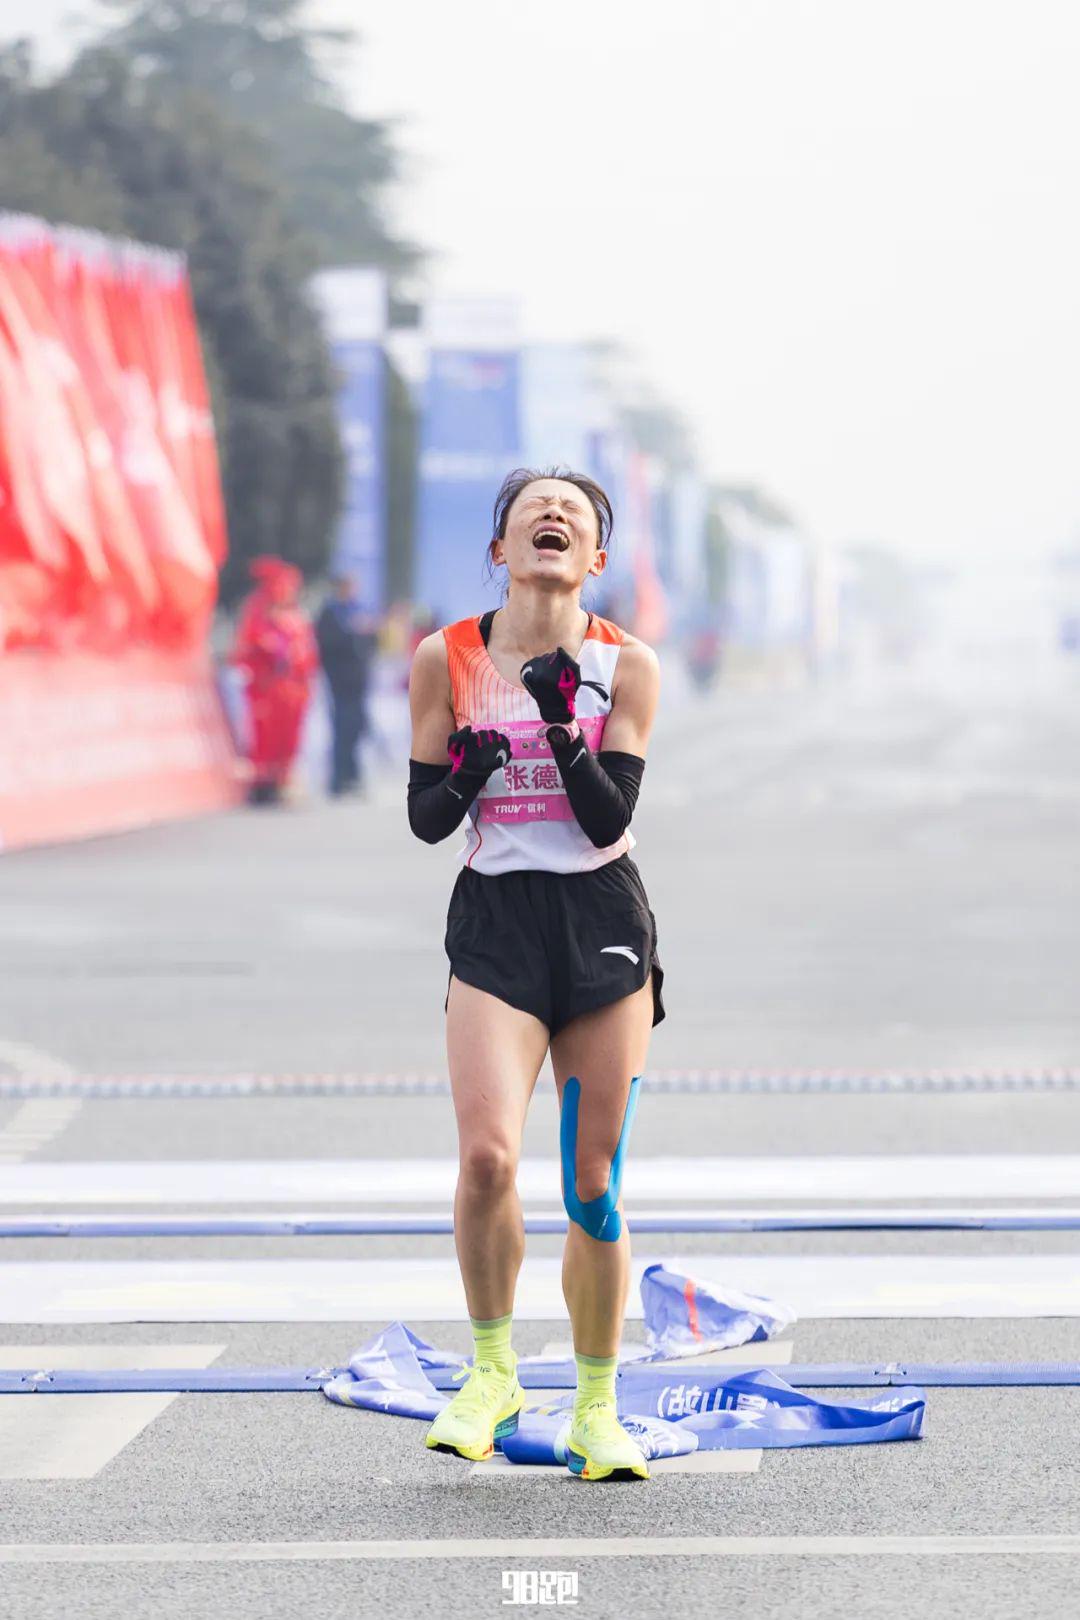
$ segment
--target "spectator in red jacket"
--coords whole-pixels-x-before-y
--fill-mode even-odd
[[[302,580],[299,570],[277,557],[267,556],[253,560],[250,571],[257,585],[242,608],[232,662],[246,671],[252,777],[248,800],[254,804],[276,804],[288,777],[298,748],[313,675],[318,666],[318,654],[310,622],[298,601]]]

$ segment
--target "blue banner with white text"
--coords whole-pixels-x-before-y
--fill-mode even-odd
[[[436,349],[431,353],[422,414],[415,581],[415,599],[443,624],[484,610],[499,600],[498,590],[486,578],[485,564],[494,499],[503,478],[520,461],[519,356],[515,350],[479,351]]]
[[[361,608],[369,614],[379,614],[385,606],[386,497],[384,477],[385,451],[385,358],[380,343],[368,340],[340,340],[332,344],[332,356],[341,380],[338,408],[346,466],[345,497],[334,550],[333,571],[354,576]]]
[[[830,1400],[796,1389],[770,1367],[750,1365],[739,1370],[703,1359],[708,1354],[785,1335],[794,1322],[794,1313],[779,1301],[683,1274],[660,1262],[647,1266],[640,1283],[647,1345],[623,1345],[616,1392],[619,1419],[647,1459],[684,1455],[699,1450],[846,1445],[917,1439],[922,1433],[925,1391],[913,1385],[877,1392],[870,1401]],[[432,1347],[402,1323],[396,1321],[354,1353],[347,1369],[334,1372],[320,1388],[333,1404],[432,1421],[448,1403],[450,1391],[460,1389],[469,1369],[454,1353]],[[523,1388],[548,1391],[543,1402],[523,1408],[514,1430],[495,1443],[510,1464],[565,1466],[577,1370],[574,1361],[524,1356],[516,1366]]]

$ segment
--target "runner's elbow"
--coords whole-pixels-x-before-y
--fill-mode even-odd
[[[625,815],[613,814],[600,818],[590,818],[587,825],[579,822],[591,843],[598,849],[606,849],[618,841],[626,832],[632,817],[628,811]]]
[[[415,837],[428,844],[434,846],[449,836],[452,829],[443,829],[432,824],[422,813],[417,813],[411,805],[409,811],[409,825]]]

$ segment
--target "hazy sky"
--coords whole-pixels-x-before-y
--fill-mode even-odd
[[[313,0],[312,15],[359,25],[366,42],[343,73],[355,109],[399,116],[410,177],[397,202],[399,227],[438,251],[431,282],[446,288],[520,294],[532,336],[617,337],[633,347],[656,386],[692,420],[707,470],[730,481],[760,481],[825,539],[877,538],[916,553],[969,559],[1022,548],[1032,555],[1080,538],[1080,9],[1073,0],[672,0],[646,5],[619,0]],[[46,33],[54,50],[70,0],[0,0],[6,30]]]

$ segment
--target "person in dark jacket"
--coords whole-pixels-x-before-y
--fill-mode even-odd
[[[320,657],[330,693],[333,736],[329,791],[336,796],[361,787],[359,744],[368,727],[367,705],[372,667],[377,643],[376,626],[360,607],[356,582],[352,576],[342,575],[332,580],[332,592],[321,609],[315,626]]]

